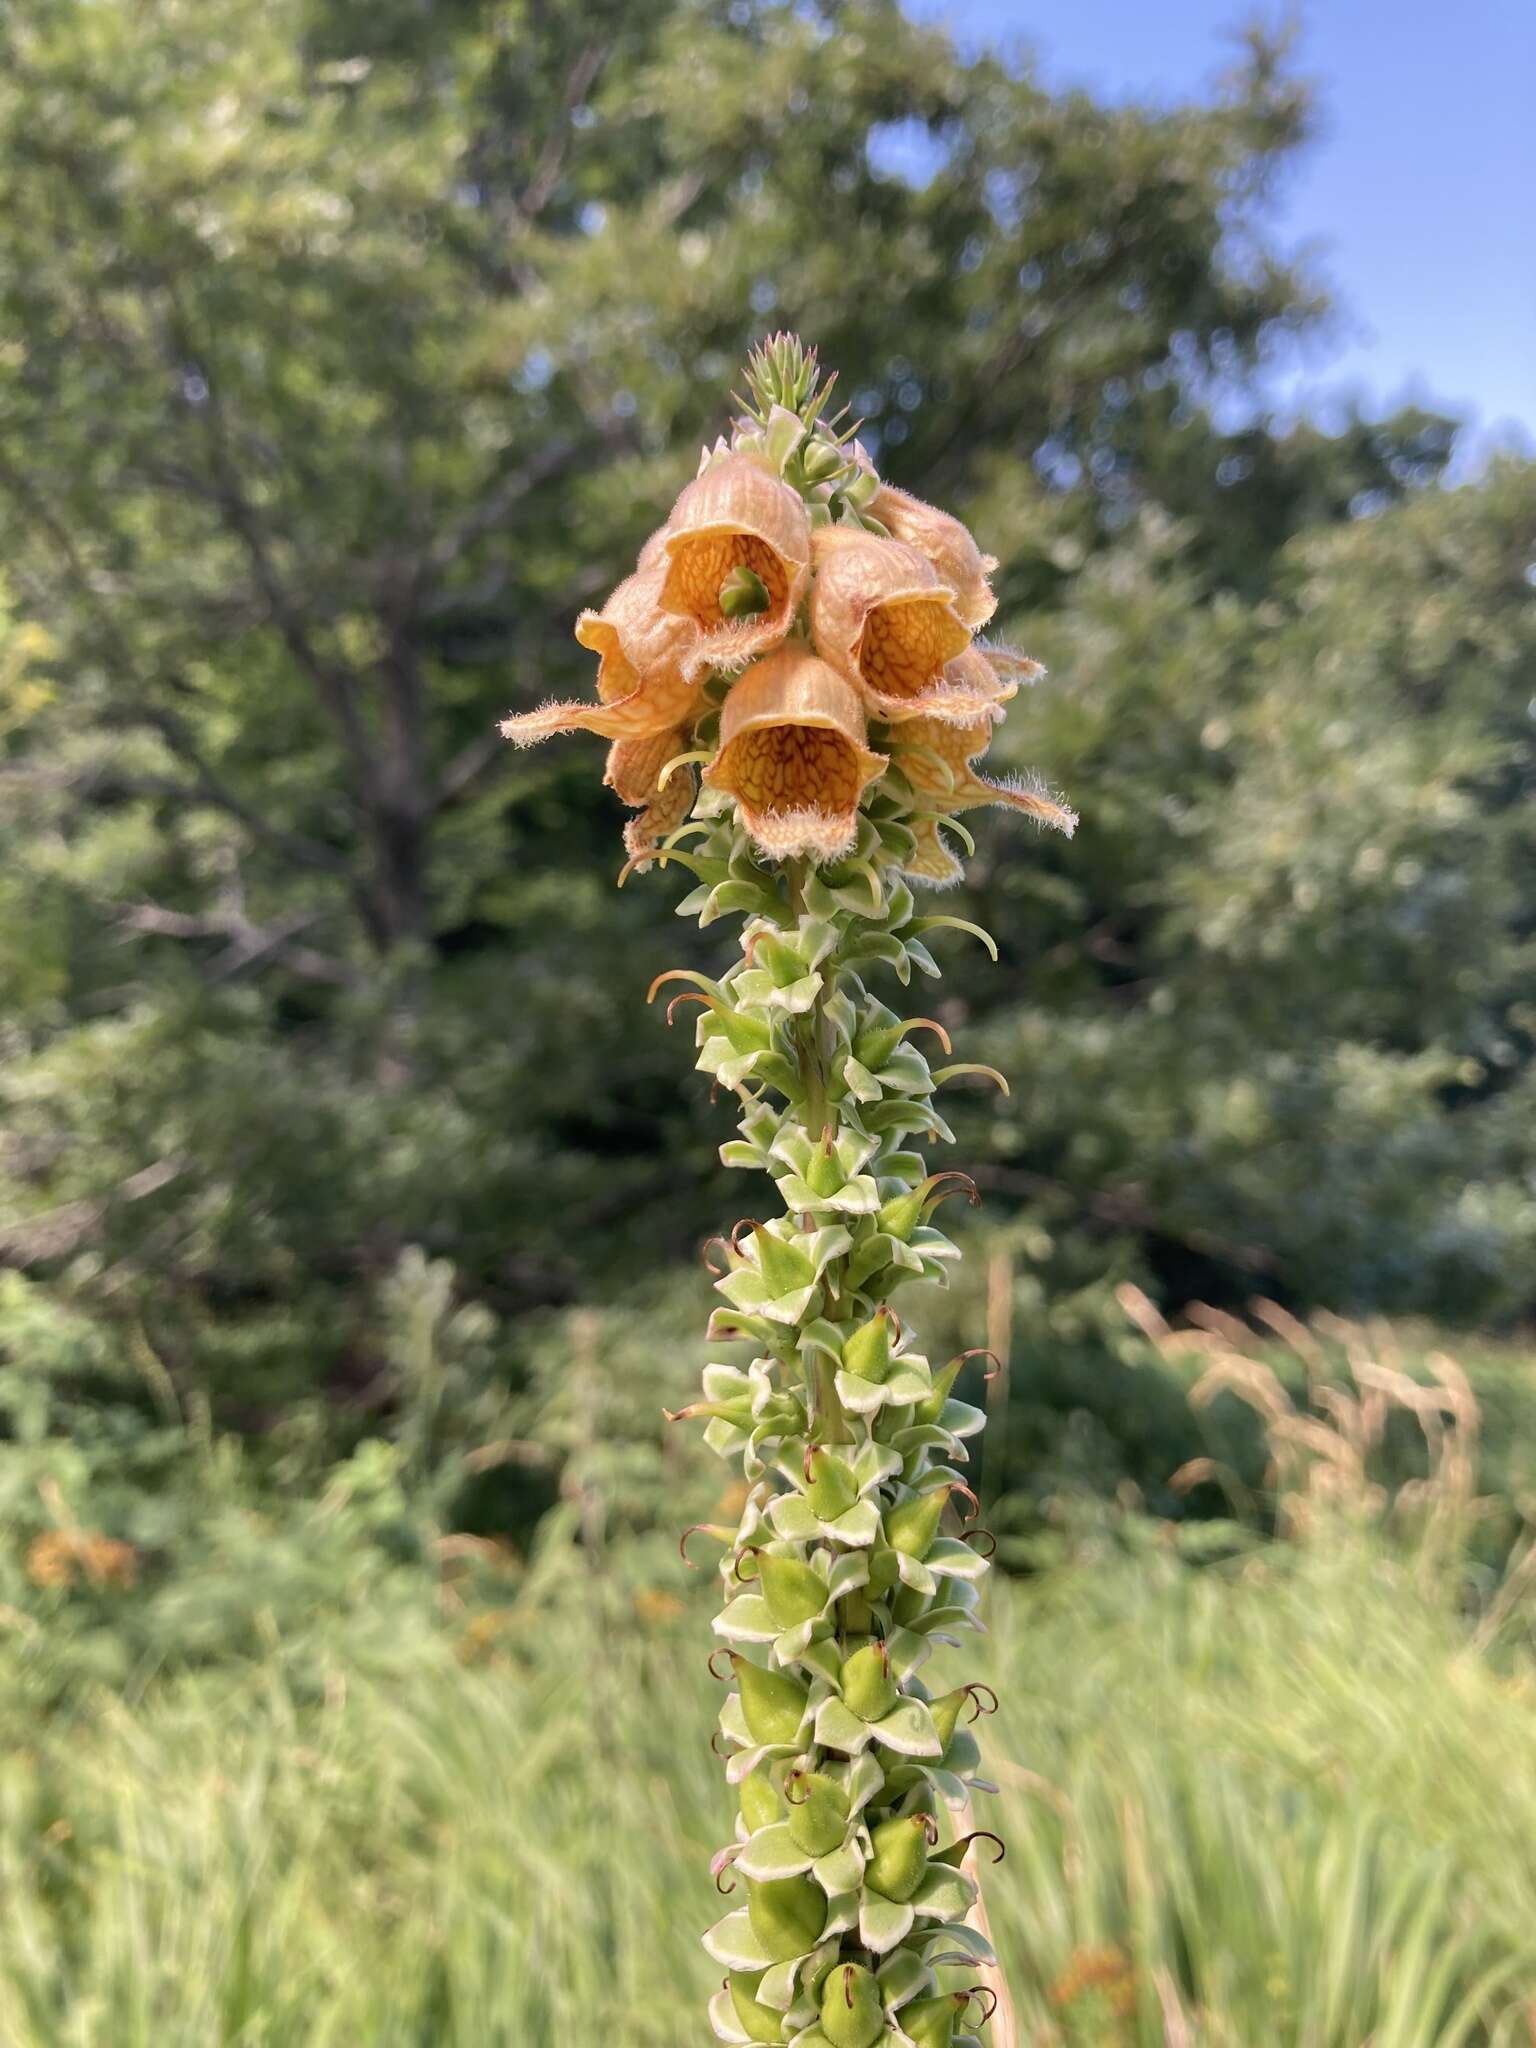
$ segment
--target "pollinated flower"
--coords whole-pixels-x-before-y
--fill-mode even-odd
[[[956,880],[963,811],[997,804],[1070,833],[1073,814],[1031,779],[991,780],[978,768],[1032,662],[974,637],[992,613],[991,562],[960,522],[886,485],[828,405],[813,351],[780,334],[752,356],[744,408],[605,606],[580,618],[577,640],[599,658],[594,695],[511,717],[503,730],[520,745],[577,728],[609,739],[608,782],[630,807],[629,865],[680,866],[693,880],[679,908],[704,924],[739,917],[740,951],[716,978],[688,968],[658,974],[668,1016],[693,1016],[697,1068],[741,1110],[722,1163],[764,1176],[780,1212],[746,1219],[705,1248],[718,1293],[701,1396],[667,1419],[703,1423],[706,1445],[741,1468],[727,1521],[687,1532],[720,1544],[721,1599],[709,1669],[725,1688],[715,1738],[734,1797],[734,1828],[712,1865],[733,1906],[703,1939],[723,1975],[708,2016],[719,2041],[822,2048],[973,2048],[998,1994],[952,1977],[996,1962],[970,1918],[978,1896],[967,1810],[987,1784],[971,1720],[997,1703],[987,1687],[933,1671],[976,1624],[989,1545],[963,1474],[985,1415],[954,1391],[970,1355],[931,1362],[890,1298],[915,1279],[942,1283],[959,1250],[935,1217],[948,1195],[976,1190],[964,1174],[930,1170],[921,1147],[950,1137],[936,1099],[950,1080],[992,1071],[956,1061],[944,1026],[898,1006],[914,975],[940,972],[928,942],[964,920],[920,913],[910,882]]]

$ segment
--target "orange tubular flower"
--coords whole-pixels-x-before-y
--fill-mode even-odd
[[[802,496],[748,454],[728,454],[713,463],[682,491],[659,539],[665,574],[659,601],[664,611],[690,623],[696,642],[683,664],[691,678],[709,667],[733,669],[785,639],[810,577],[810,527]],[[740,571],[758,579],[765,605],[755,612],[731,614],[723,601],[723,586]]]
[[[524,747],[556,734],[581,729],[619,741],[674,731],[695,707],[699,686],[684,671],[700,636],[691,622],[657,609],[666,572],[663,563],[653,559],[651,565],[619,584],[601,611],[583,611],[574,630],[579,643],[599,655],[598,704],[577,700],[551,702],[536,711],[509,718],[500,725],[503,736]]]
[[[952,589],[954,609],[969,628],[978,629],[990,619],[997,606],[988,579],[998,565],[995,557],[983,554],[968,529],[958,519],[893,486],[883,483],[865,509],[896,539],[916,549],[932,564],[941,580]]]
[[[817,653],[857,690],[870,713],[890,723],[930,717],[960,722],[974,720],[998,702],[1005,692],[989,662],[971,647],[970,633],[952,606],[952,592],[925,557],[905,544],[851,528],[827,526],[815,534],[816,576],[811,597],[810,620]]]
[[[732,688],[723,706],[718,750],[704,773],[705,784],[735,797],[743,824],[757,846],[773,859],[807,855],[832,860],[849,851],[856,837],[859,805],[864,789],[886,770],[886,758],[867,747],[864,714],[856,693],[803,643],[793,643],[755,664]]]
[[[907,868],[910,873],[944,885],[960,878],[961,867],[944,843],[937,827],[943,818],[982,805],[1002,804],[1070,836],[1077,826],[1076,814],[1029,778],[1013,783],[993,782],[977,774],[972,765],[987,751],[999,720],[993,712],[963,726],[933,718],[909,721],[899,732],[896,762],[925,809],[907,821],[918,838],[918,852]]]

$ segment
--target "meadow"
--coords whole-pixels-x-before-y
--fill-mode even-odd
[[[1222,1517],[1177,1524],[1111,1505],[1061,1501],[1035,1534],[1035,1568],[994,1584],[979,1671],[1002,1698],[988,1737],[1000,1790],[976,1817],[1008,1843],[986,1891],[1025,2043],[1396,2048],[1530,2042],[1536,2029],[1536,1662],[1522,1540],[1490,1571],[1486,1535],[1506,1511],[1477,1492],[1475,1395],[1448,1372],[1401,1375],[1371,1352],[1293,1408],[1262,1349],[1247,1361],[1218,1329],[1204,1331],[1202,1368],[1264,1410],[1274,1492],[1269,1528]],[[505,1593],[471,1600],[453,1574],[330,1575],[332,1598],[256,1624],[244,1654],[81,1685],[70,1613],[105,1587],[59,1588],[51,1617],[8,1612],[0,1802],[0,2038],[15,2048],[341,2048],[568,2048],[584,2042],[692,2048],[677,2018],[710,1988],[696,1933],[716,1907],[706,1868],[728,1825],[708,1738],[718,1692],[703,1668],[707,1601],[596,1563],[557,1515]],[[1416,1476],[1372,1477],[1392,1425],[1416,1409],[1430,1451]]]

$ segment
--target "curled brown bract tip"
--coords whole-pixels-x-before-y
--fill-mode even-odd
[[[706,1240],[701,1249],[700,1255],[707,1271],[718,1278],[723,1278],[730,1270],[728,1266],[723,1268],[715,1266],[710,1256],[712,1249],[717,1245],[729,1247],[729,1240],[720,1233],[716,1233]]]
[[[999,1836],[988,1830],[977,1830],[965,1838],[964,1847],[968,1850],[973,1843],[985,1840],[995,1845],[997,1853],[991,1860],[994,1866],[1001,1863],[1006,1858],[1006,1845]]]
[[[953,1054],[953,1045],[949,1034],[945,1027],[936,1020],[926,1017],[916,1017],[906,1021],[906,1029],[911,1030],[921,1027],[927,1028],[935,1034],[947,1056]]]
[[[669,1028],[673,1025],[675,1011],[679,1006],[691,1003],[695,1003],[705,1008],[711,1009],[715,1007],[710,998],[700,992],[692,991],[684,991],[670,999],[665,1012],[665,1021]]]
[[[984,1380],[989,1384],[998,1377],[1004,1370],[1002,1362],[994,1351],[985,1347],[974,1347],[961,1352],[949,1363],[959,1365],[977,1356],[992,1359],[994,1369],[984,1375]]]
[[[937,1821],[931,1814],[921,1813],[912,1817],[920,1824],[929,1848],[937,1848],[939,1833]]]
[[[984,1538],[989,1547],[980,1554],[988,1560],[996,1555],[997,1540],[992,1531],[985,1529],[969,1529],[962,1532],[961,1541],[970,1542]]]
[[[992,1714],[998,1711],[999,1703],[998,1696],[992,1688],[983,1682],[973,1681],[964,1688],[973,1708],[971,1719],[973,1723],[985,1714]],[[991,1704],[983,1704],[983,1694]]]
[[[997,2010],[999,2002],[998,1995],[990,1986],[977,1985],[969,1988],[961,1995],[968,2004],[972,2000],[990,2000],[992,2004],[982,2013],[979,2024],[983,2026],[990,2024]]]
[[[729,1683],[734,1676],[735,1668],[735,1653],[717,1647],[711,1651],[707,1660],[707,1668],[711,1677],[719,1683]],[[716,1659],[722,1655],[726,1656],[730,1667],[726,1674],[720,1674],[716,1668]]]
[[[787,1804],[798,1806],[808,1803],[809,1793],[803,1793],[798,1799],[790,1789],[792,1785],[803,1785],[805,1774],[801,1769],[795,1769],[786,1775],[783,1786],[783,1795]]]
[[[757,1555],[757,1547],[749,1545],[743,1547],[738,1553],[732,1567],[732,1576],[740,1583],[750,1583],[759,1576],[755,1563]],[[749,1557],[754,1561],[754,1569],[751,1574],[743,1573],[742,1566]]]
[[[961,1481],[950,1482],[949,1494],[952,1499],[955,1494],[963,1495],[970,1504],[970,1512],[961,1518],[967,1521],[974,1520],[980,1509],[979,1499],[971,1487]]]
[[[964,1194],[970,1206],[974,1208],[982,1205],[980,1193],[972,1177],[956,1168],[930,1177],[928,1183],[932,1207],[936,1207],[944,1201],[958,1194]],[[934,1192],[941,1188],[943,1192]]]

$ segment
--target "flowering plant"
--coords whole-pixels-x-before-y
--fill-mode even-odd
[[[720,1544],[723,1599],[711,1668],[727,1687],[717,1738],[739,1806],[734,1836],[714,1860],[717,1885],[745,1896],[703,1939],[726,1975],[709,2013],[718,2040],[815,2048],[953,2048],[997,1997],[977,1983],[949,1989],[939,1972],[996,1963],[974,1916],[973,1844],[996,1837],[962,1831],[981,1765],[970,1721],[996,1703],[978,1683],[937,1691],[923,1677],[934,1650],[974,1625],[984,1556],[962,1467],[985,1416],[952,1394],[964,1357],[932,1365],[890,1301],[909,1278],[943,1279],[958,1250],[933,1219],[948,1194],[975,1189],[962,1173],[931,1173],[915,1142],[949,1139],[936,1094],[951,1079],[993,1071],[962,1063],[936,1067],[909,1041],[921,1031],[953,1050],[941,1025],[888,1007],[869,984],[939,974],[926,938],[964,920],[919,911],[912,885],[957,881],[964,809],[994,803],[1070,833],[1074,815],[1037,783],[988,780],[978,765],[1033,662],[978,636],[995,609],[986,557],[961,522],[884,483],[850,429],[830,418],[814,352],[781,334],[751,357],[742,411],[602,609],[581,615],[576,637],[599,657],[595,701],[558,701],[503,724],[518,745],[579,728],[610,741],[606,780],[631,808],[625,871],[678,863],[696,880],[680,912],[742,919],[739,955],[718,979],[674,969],[652,985],[686,984],[667,1009],[696,1002],[697,1066],[743,1107],[723,1162],[772,1177],[783,1211],[741,1224],[709,1247],[719,1296],[709,1340],[748,1362],[707,1364],[701,1397],[669,1419],[702,1419],[710,1448],[741,1463],[748,1486],[738,1525],[694,1530]]]

